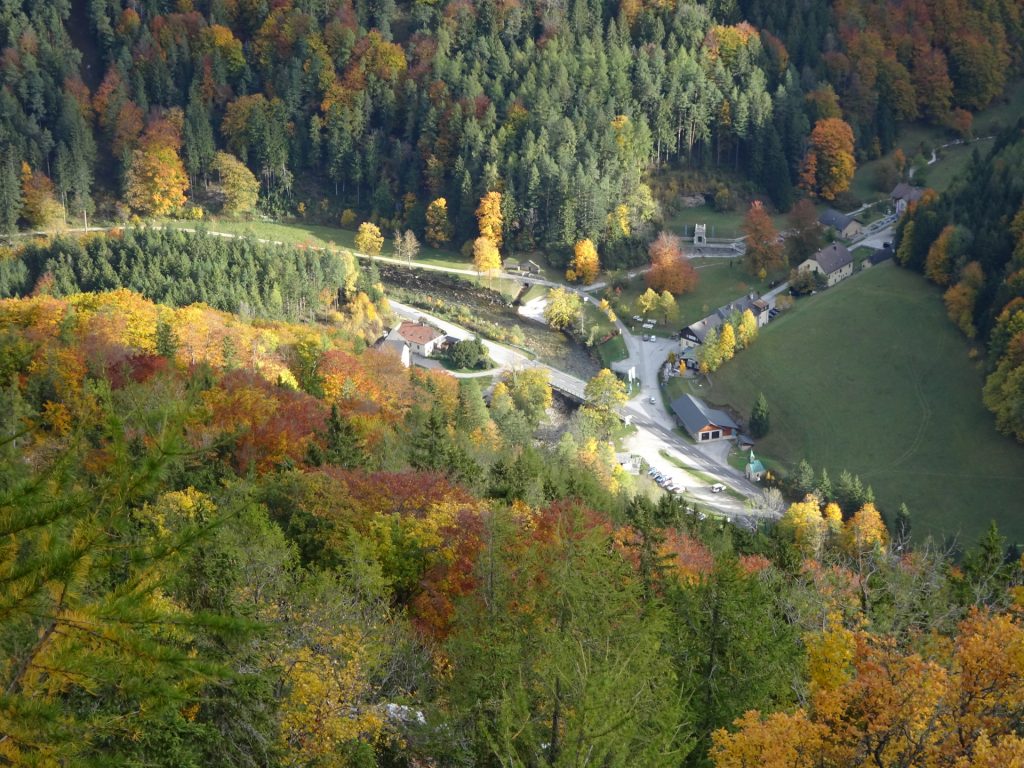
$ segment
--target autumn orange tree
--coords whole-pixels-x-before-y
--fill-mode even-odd
[[[585,284],[590,284],[595,280],[600,269],[599,257],[593,242],[589,239],[584,239],[577,242],[574,248],[574,257],[569,268],[566,272],[566,279],[572,281],[579,281]]]
[[[848,189],[854,175],[856,164],[853,152],[854,148],[853,132],[849,125],[840,118],[828,118],[817,121],[809,139],[809,145],[803,161],[803,166],[800,177],[800,184],[803,189],[824,199],[831,200]]]
[[[648,251],[651,261],[651,266],[645,277],[648,287],[658,292],[667,291],[676,295],[693,291],[697,284],[698,276],[696,271],[682,252],[680,237],[662,231],[649,246]]]
[[[157,216],[164,216],[181,207],[186,201],[185,193],[189,185],[187,173],[178,152],[181,144],[180,129],[180,120],[171,114],[151,121],[141,139],[138,148],[133,151],[125,180],[125,197],[131,207],[142,214]]]
[[[902,649],[890,638],[845,629],[833,618],[823,632],[807,637],[811,683],[809,707],[767,716],[753,710],[734,722],[734,733],[721,729],[714,734],[712,757],[717,768],[753,765],[782,766],[857,765],[943,767],[947,766],[1016,765],[1024,753],[1024,742],[1016,732],[1015,721],[1024,708],[1024,628],[1016,616],[974,610],[959,625],[953,637],[920,650]]]
[[[42,229],[48,228],[59,222],[64,217],[64,207],[56,200],[53,183],[45,174],[38,170],[34,170],[24,161],[21,170],[21,188],[22,206],[21,213],[30,227]]]
[[[748,273],[764,280],[769,272],[782,268],[785,264],[783,245],[771,219],[760,200],[755,200],[746,214],[742,229],[746,237],[743,262]]]

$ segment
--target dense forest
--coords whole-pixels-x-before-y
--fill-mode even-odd
[[[775,2],[719,0],[705,4],[622,1],[436,3],[352,0],[79,2],[23,0],[0,7],[0,227],[40,226],[65,216],[77,220],[96,207],[111,220],[125,213],[160,214],[185,209],[228,205],[220,188],[228,177],[257,185],[263,211],[337,219],[341,212],[423,232],[428,204],[444,198],[458,247],[473,235],[473,211],[485,192],[501,191],[506,242],[520,249],[565,247],[588,237],[609,253],[635,251],[659,212],[647,175],[667,166],[694,172],[685,184],[706,192],[711,175],[736,172],[784,211],[798,186],[831,199],[829,146],[873,158],[892,149],[899,121],[921,118],[969,134],[971,113],[999,96],[1007,79],[1021,72],[1024,22],[1016,0],[937,0],[896,4],[874,0]]]
[[[689,510],[677,497],[640,497],[605,446],[600,409],[585,405],[556,443],[531,441],[551,399],[544,380],[524,371],[500,381],[487,404],[476,383],[403,366],[389,354],[364,349],[344,330],[244,319],[199,305],[171,308],[119,291],[0,300],[0,650],[0,759],[5,765],[342,766],[543,765],[664,766],[1008,766],[1024,754],[1018,728],[1024,709],[1024,624],[1020,622],[1022,563],[994,529],[958,560],[900,530],[893,541],[870,502],[848,516],[813,494],[787,508],[778,525],[751,532]]]
[[[995,413],[998,429],[1024,443],[1024,122],[1000,135],[991,151],[984,158],[975,150],[970,168],[948,193],[940,197],[928,192],[901,222],[898,231],[897,260],[904,265],[922,272],[928,279],[945,289],[944,301],[951,320],[971,339],[986,349],[987,377],[984,394],[985,404]]]

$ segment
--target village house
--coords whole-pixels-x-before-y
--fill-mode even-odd
[[[852,217],[842,213],[829,207],[820,217],[818,222],[830,229],[839,237],[845,239],[852,239],[859,236],[863,230],[861,223]]]
[[[920,187],[914,187],[906,183],[900,182],[892,191],[890,196],[893,207],[898,215],[905,213],[910,203],[920,200],[924,193],[924,189]]]
[[[404,321],[387,335],[388,340],[405,342],[411,349],[412,353],[424,357],[431,357],[438,343],[445,339],[445,334],[438,330],[426,324],[408,321]]]
[[[833,243],[818,251],[814,256],[801,263],[798,267],[798,271],[806,271],[817,272],[825,278],[827,284],[830,288],[840,281],[853,274],[853,257],[849,250],[841,244]]]
[[[756,293],[752,293],[747,296],[720,307],[714,312],[701,320],[682,329],[679,337],[684,349],[689,346],[695,346],[703,343],[708,333],[713,329],[719,328],[735,314],[740,314],[749,309],[753,315],[759,328],[763,327],[768,323],[771,311],[774,307],[774,299],[769,300],[758,298]]]
[[[700,399],[690,395],[684,395],[671,403],[671,409],[679,426],[685,429],[696,442],[707,442],[721,439],[730,438],[736,434],[739,428],[737,424],[724,412],[710,407]]]

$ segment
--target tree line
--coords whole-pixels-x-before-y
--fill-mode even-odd
[[[996,0],[968,10],[952,0],[891,9],[869,0],[840,4],[833,19],[822,3],[715,3],[671,8],[662,3],[530,2],[522,6],[372,3],[343,0],[273,4],[200,2],[173,9],[152,2],[127,8],[114,0],[89,3],[87,27],[69,35],[70,2],[13,3],[0,10],[0,192],[2,229],[84,217],[96,208],[110,219],[129,211],[160,215],[179,209],[185,200],[233,213],[249,210],[257,194],[264,211],[334,219],[345,209],[384,226],[427,232],[430,206],[442,201],[451,223],[447,240],[457,247],[474,237],[474,209],[486,192],[501,191],[506,239],[517,249],[566,248],[585,238],[602,245],[606,253],[637,252],[659,213],[645,174],[668,166],[741,171],[781,209],[789,209],[797,185],[829,200],[848,184],[855,142],[861,157],[877,157],[893,146],[897,121],[916,117],[958,124],[999,95],[1006,77],[1020,69],[1021,21],[1011,0]],[[836,35],[840,48],[824,50],[821,42]],[[72,39],[95,43],[78,50]]]
[[[38,290],[58,296],[127,288],[157,302],[175,306],[202,303],[223,311],[254,317],[307,321],[330,309],[344,306],[361,291],[378,300],[382,294],[369,272],[364,276],[351,252],[341,250],[317,250],[260,243],[251,238],[225,238],[198,231],[132,227],[107,235],[79,237],[70,236],[25,244],[0,263],[0,297],[22,296]]]

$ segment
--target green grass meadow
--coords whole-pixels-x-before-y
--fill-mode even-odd
[[[831,290],[800,300],[794,308],[773,321],[751,348],[741,352],[712,377],[711,385],[694,391],[717,405],[728,405],[746,416],[760,390],[770,405],[772,432],[758,444],[758,451],[788,466],[805,457],[818,470],[824,465],[834,480],[844,467],[872,485],[881,508],[893,515],[901,501],[909,505],[916,534],[959,535],[964,543],[973,543],[993,519],[1011,540],[1024,543],[1024,447],[996,433],[993,418],[980,402],[983,376],[978,363],[968,358],[968,346],[945,314],[940,293],[917,275],[887,263],[858,274]]]

